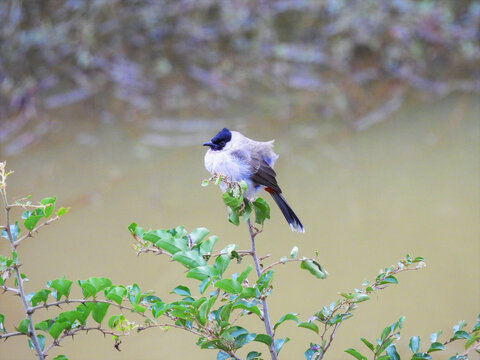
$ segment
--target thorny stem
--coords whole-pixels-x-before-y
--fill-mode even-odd
[[[13,268],[17,283],[17,287],[24,309],[26,316],[29,321],[28,330],[28,335],[40,360],[44,360],[45,358],[36,333],[34,327],[32,316],[32,312],[26,298],[22,278],[17,263]],[[8,203],[6,191],[6,176],[5,169],[6,163],[0,163],[0,190],[4,205],[6,217],[6,223],[5,228],[11,248],[11,252],[15,252],[17,246],[11,232],[10,225],[10,211],[11,207]]]
[[[263,320],[265,325],[266,333],[271,337],[272,341],[269,347],[270,352],[272,360],[277,360],[277,353],[275,349],[274,338],[272,327],[270,321],[267,301],[266,297],[262,297],[263,313]],[[247,223],[249,230],[251,242],[251,251],[257,275],[259,277],[263,274],[260,266],[259,259],[256,252],[255,241],[255,236],[259,233],[254,233],[253,228],[251,224],[250,219],[248,219]]]

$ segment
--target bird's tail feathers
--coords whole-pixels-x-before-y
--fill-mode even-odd
[[[305,232],[304,228],[302,224],[297,216],[288,204],[284,197],[283,197],[281,193],[275,192],[270,192],[269,192],[273,198],[283,214],[289,224],[292,231],[301,233]]]

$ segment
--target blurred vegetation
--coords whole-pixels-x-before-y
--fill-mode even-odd
[[[287,93],[294,91],[314,92],[316,105],[322,117],[342,116],[352,122],[384,104],[387,111],[398,107],[398,99],[411,88],[435,95],[444,95],[454,91],[479,92],[480,46],[480,1],[456,0],[316,0],[250,1],[240,0],[219,2],[211,0],[147,1],[99,0],[49,0],[37,1],[5,0],[0,3],[0,120],[5,122],[19,114],[35,115],[35,110],[55,108],[90,99],[101,108],[112,97],[135,109],[150,110],[159,107],[170,111],[191,106],[217,108],[233,101],[247,101],[260,91]]]

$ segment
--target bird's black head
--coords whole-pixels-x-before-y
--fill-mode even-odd
[[[226,144],[231,140],[232,136],[232,135],[231,131],[226,128],[223,128],[219,133],[212,138],[210,142],[207,142],[202,145],[204,146],[208,146],[213,150],[218,150],[216,151],[223,149]]]

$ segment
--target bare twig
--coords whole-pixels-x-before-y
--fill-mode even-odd
[[[269,347],[270,352],[272,360],[277,360],[277,353],[275,349],[274,338],[272,327],[270,321],[267,301],[266,297],[262,297],[263,313],[263,320],[265,325],[266,333],[271,337],[272,341]],[[251,249],[252,257],[254,261],[255,269],[258,277],[262,276],[262,271],[260,266],[259,259],[256,253],[255,241],[255,237],[260,231],[254,231],[254,229],[251,225],[250,220],[248,218],[247,223],[249,230],[251,241]]]
[[[18,336],[22,336],[22,335],[26,336],[27,335],[21,332],[12,332],[10,333],[0,333],[0,339],[4,339],[5,340],[11,337]]]
[[[308,260],[315,261],[315,259],[311,258],[298,258],[294,259],[286,259],[277,261],[269,265],[262,270],[262,274],[266,272],[268,270],[277,265],[284,264],[288,262],[300,262]]]

